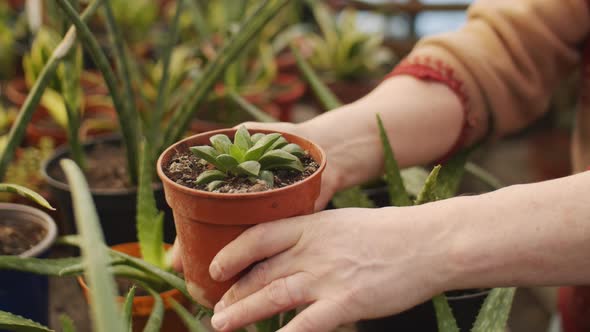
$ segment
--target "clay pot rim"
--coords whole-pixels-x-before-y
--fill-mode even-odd
[[[43,239],[37,243],[31,248],[17,256],[25,258],[30,257],[37,257],[49,249],[54,242],[57,236],[57,227],[52,217],[39,209],[21,204],[7,203],[0,203],[0,211],[8,212],[12,212],[17,215],[28,215],[32,217],[29,221],[42,225],[47,231],[47,233]]]
[[[176,147],[180,145],[201,137],[209,137],[218,134],[224,134],[229,135],[234,134],[238,129],[220,129],[191,136],[181,140],[168,147],[159,157],[157,163],[157,172],[162,182],[172,187],[176,190],[192,196],[216,199],[229,200],[251,199],[275,195],[285,191],[289,191],[298,186],[302,186],[311,181],[316,177],[321,176],[326,166],[327,162],[326,153],[320,146],[309,140],[298,135],[292,134],[285,132],[260,129],[249,129],[250,133],[262,133],[266,134],[273,133],[277,133],[297,138],[308,143],[316,148],[320,155],[320,166],[315,172],[305,179],[281,188],[269,190],[261,192],[245,193],[217,193],[194,189],[183,186],[173,181],[164,173],[162,164],[164,157],[176,150]]]

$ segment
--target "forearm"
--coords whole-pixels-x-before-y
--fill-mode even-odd
[[[366,97],[354,103],[326,113],[300,125],[303,132],[326,150],[331,167],[337,167],[341,180],[342,189],[371,180],[382,174],[383,164],[383,149],[380,141],[376,118],[378,113],[382,118],[398,161],[402,167],[422,164],[433,161],[450,151],[460,135],[463,124],[463,111],[458,97],[443,84],[426,82],[407,76],[398,76],[387,80]]]
[[[590,178],[590,171],[576,175],[542,183],[514,186],[484,195],[456,199],[451,204],[449,216],[459,216],[442,222],[448,223],[447,233],[450,237],[449,263],[455,277],[449,281],[449,288],[482,287],[502,286],[586,284],[590,283],[590,206],[587,201]]]

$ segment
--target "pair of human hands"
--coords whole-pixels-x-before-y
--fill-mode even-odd
[[[217,254],[210,266],[210,273],[213,279],[220,281],[228,280],[254,264],[253,268],[231,287],[215,307],[212,322],[214,328],[221,331],[230,331],[278,313],[304,305],[309,305],[281,331],[330,331],[342,324],[368,318],[373,318],[399,312],[428,299],[442,290],[442,280],[429,263],[441,258],[439,248],[427,240],[436,231],[431,222],[431,214],[418,207],[405,208],[359,209],[354,208],[322,211],[317,213],[258,225],[247,230]],[[337,169],[328,167],[323,178],[322,191],[316,207],[321,210],[339,187]],[[294,124],[273,124],[271,129],[297,133]],[[182,269],[178,252],[172,249],[173,265],[176,269]],[[260,128],[266,125],[248,124],[248,128]]]

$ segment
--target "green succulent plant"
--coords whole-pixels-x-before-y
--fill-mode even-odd
[[[207,190],[212,191],[222,185],[229,176],[245,176],[255,180],[263,180],[271,189],[274,185],[274,177],[273,170],[286,169],[301,172],[305,169],[300,159],[306,153],[298,144],[290,143],[279,133],[262,134],[258,133],[251,135],[245,127],[241,126],[237,131],[233,143],[227,135],[219,134],[215,135],[210,138],[211,145],[197,146],[191,147],[190,151],[198,157],[213,165],[215,169],[205,171],[198,176],[195,182],[199,185],[207,185]]]

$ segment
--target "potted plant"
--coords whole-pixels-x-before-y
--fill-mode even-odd
[[[46,256],[57,235],[57,228],[52,218],[41,210],[20,204],[0,203],[0,256],[7,256],[13,260],[18,257],[25,258],[37,258]],[[0,310],[12,312],[45,324],[48,322],[48,281],[47,277],[24,272],[12,271],[0,271]],[[31,190],[18,185],[1,183],[0,192],[8,192],[17,194],[35,202],[48,209],[53,209],[45,199]]]
[[[254,131],[252,136],[243,126],[238,129],[228,129],[204,133],[190,137],[174,144],[164,151],[157,162],[157,171],[164,185],[167,202],[173,209],[185,267],[184,273],[191,293],[199,303],[211,308],[236,279],[221,283],[211,280],[208,271],[208,267],[215,254],[247,228],[256,224],[293,216],[312,213],[315,201],[319,194],[322,173],[326,165],[326,155],[317,145],[303,138],[285,133],[274,133],[267,131]],[[287,169],[273,173],[277,169]]]
[[[313,51],[309,59],[310,63],[320,74],[322,79],[341,101],[346,104],[353,102],[370,92],[378,83],[386,71],[393,65],[394,57],[391,51],[383,46],[383,36],[375,33],[371,34],[364,33],[358,29],[356,21],[356,10],[348,8],[341,13],[339,20],[335,19],[336,15],[332,13],[328,6],[319,1],[310,1],[314,17],[319,27],[320,33],[311,32],[305,36],[305,44],[309,45]]]

